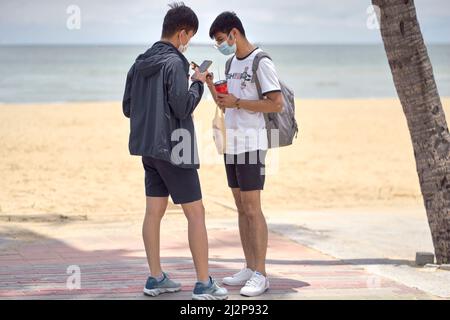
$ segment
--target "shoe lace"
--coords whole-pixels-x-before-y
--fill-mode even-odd
[[[218,291],[220,288],[216,282],[214,281],[216,280],[213,280],[212,285],[211,289],[212,288],[214,292]]]
[[[252,277],[246,282],[246,286],[256,287],[259,286],[259,282],[260,282],[258,278],[254,276]]]

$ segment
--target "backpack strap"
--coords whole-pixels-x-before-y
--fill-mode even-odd
[[[229,73],[231,68],[231,64],[235,56],[234,54],[233,56],[226,61],[225,70],[225,78]]]
[[[268,58],[268,59],[272,60],[271,58],[266,52],[262,51],[257,54],[256,55],[253,61],[252,70],[253,75],[252,80],[252,82],[254,82],[256,86],[259,97],[261,99],[265,98],[263,96],[261,87],[260,82],[257,75],[257,71],[259,66],[260,61],[264,58]]]

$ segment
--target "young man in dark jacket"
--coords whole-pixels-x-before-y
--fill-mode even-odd
[[[186,51],[189,41],[198,30],[198,19],[194,12],[182,3],[175,3],[167,13],[164,20],[161,40],[157,42],[149,49],[138,57],[128,73],[123,102],[123,113],[130,118],[130,126],[129,149],[131,154],[141,156],[145,171],[146,213],[143,225],[143,237],[151,274],[144,288],[144,293],[153,296],[166,292],[180,291],[181,285],[171,280],[162,270],[160,260],[160,223],[168,204],[169,194],[175,204],[181,204],[188,221],[189,244],[197,273],[197,281],[193,294],[193,299],[227,299],[227,290],[218,286],[216,282],[209,276],[208,265],[208,244],[204,210],[199,179],[197,172],[199,165],[192,114],[203,94],[207,73],[201,73],[196,69],[192,83],[189,87],[189,64],[182,53]]]

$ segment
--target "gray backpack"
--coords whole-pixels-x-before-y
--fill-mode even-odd
[[[277,113],[264,113],[268,139],[268,144],[269,148],[273,148],[287,146],[292,144],[294,137],[297,137],[298,131],[298,126],[295,117],[295,103],[294,92],[279,79],[283,101],[283,108],[281,112]],[[255,83],[257,88],[260,99],[264,99],[259,80],[257,76],[257,70],[261,59],[266,58],[271,59],[269,55],[264,52],[260,52],[255,56],[252,68],[253,75],[252,82]],[[231,63],[234,57],[233,55],[226,63],[225,73],[228,75],[231,67]]]

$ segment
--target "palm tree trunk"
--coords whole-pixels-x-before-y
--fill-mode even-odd
[[[413,146],[419,180],[432,237],[438,264],[450,263],[450,161],[449,157],[450,145],[450,138],[445,116],[436,85],[431,64],[416,15],[414,0],[372,0],[373,5],[378,6],[380,10],[380,21],[381,33],[396,89],[406,118]]]

